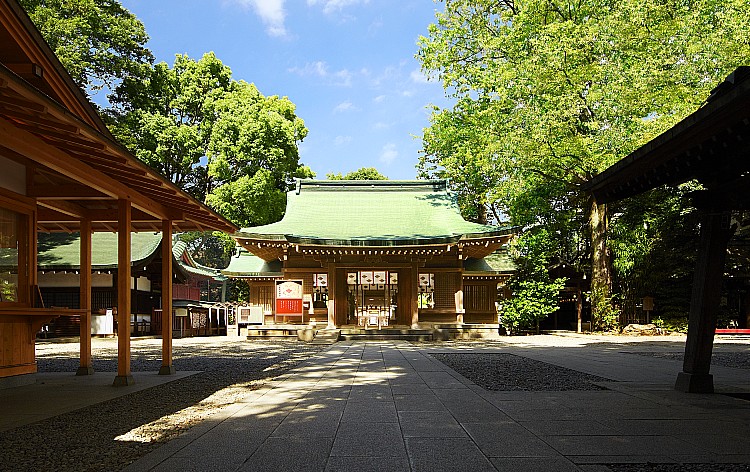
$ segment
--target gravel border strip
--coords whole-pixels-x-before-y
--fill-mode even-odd
[[[555,391],[578,390],[605,390],[606,388],[595,384],[595,382],[612,382],[612,380],[520,356],[506,353],[431,353],[433,357],[443,363],[471,381],[487,390],[496,391]]]

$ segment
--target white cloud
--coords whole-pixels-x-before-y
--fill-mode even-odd
[[[272,36],[279,37],[283,37],[287,35],[287,31],[285,25],[286,12],[284,8],[285,0],[231,0],[243,6],[252,8],[265,24],[267,33]]]
[[[313,6],[322,5],[324,13],[329,14],[342,10],[348,7],[357,5],[361,4],[365,4],[369,3],[369,0],[307,0],[308,6]]]
[[[315,61],[317,62],[308,63],[301,67],[297,67],[289,68],[288,71],[296,74],[302,76],[314,76],[325,77],[328,75],[327,64],[322,61]]]
[[[382,130],[390,128],[392,125],[392,124],[384,122],[377,122],[373,124],[373,129],[378,130]]]
[[[327,63],[323,61],[316,61],[305,64],[303,67],[294,67],[287,69],[287,71],[304,77],[308,77],[313,76],[327,79],[333,84],[338,86],[349,87],[352,85],[353,73],[347,69],[342,69],[334,72],[330,72]]]
[[[417,69],[418,70],[413,70],[410,75],[411,80],[415,83],[424,84],[429,83],[429,81],[428,77],[424,74],[423,74],[421,70]]]
[[[384,95],[375,96],[377,97],[373,98],[373,102],[377,103],[381,103],[382,102],[386,99],[386,95],[382,94]]]
[[[334,108],[334,112],[336,113],[356,110],[356,108],[353,103],[347,100],[347,101],[340,103]]]
[[[334,145],[337,146],[342,146],[351,142],[354,139],[350,136],[336,136],[334,140]]]
[[[389,164],[393,162],[397,158],[399,154],[396,148],[396,145],[392,143],[387,143],[389,144],[384,145],[381,151],[379,160],[385,164]]]

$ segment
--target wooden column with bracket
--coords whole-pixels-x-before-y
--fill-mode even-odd
[[[173,343],[172,290],[173,267],[172,246],[172,220],[163,220],[162,225],[162,248],[161,252],[162,266],[162,285],[161,296],[162,318],[162,364],[159,371],[159,375],[171,375],[176,373],[173,363],[172,353]]]
[[[118,327],[117,331],[118,339],[118,373],[114,381],[114,386],[125,386],[135,383],[131,373],[130,356],[131,281],[131,204],[129,200],[121,199],[118,202],[118,271],[117,284],[118,300],[117,313]]]
[[[80,321],[80,365],[75,375],[92,375],[94,372],[91,353],[91,324],[92,320],[91,305],[92,261],[92,227],[91,220],[83,218],[80,222],[80,250],[79,277],[80,303],[79,307],[82,311]]]
[[[730,219],[730,212],[704,210],[701,223],[701,235],[695,269],[689,315],[689,326],[685,350],[683,369],[678,375],[674,388],[679,391],[695,393],[713,393],[713,380],[710,369],[717,314],[721,296],[721,286],[728,241],[734,232]]]

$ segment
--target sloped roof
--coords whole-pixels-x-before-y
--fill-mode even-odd
[[[470,275],[510,274],[516,271],[516,266],[507,250],[499,250],[481,259],[469,258],[464,261],[464,275]]]
[[[38,266],[40,270],[55,270],[76,269],[80,267],[80,233],[38,233]],[[116,269],[118,265],[118,255],[117,248],[119,236],[115,233],[92,233],[92,267],[96,269]],[[148,261],[155,256],[160,245],[162,237],[161,233],[141,233],[131,233],[131,261],[135,264]]]
[[[40,233],[38,237],[38,266],[40,270],[71,270],[80,268],[80,237],[78,233]],[[116,249],[118,244],[117,233],[92,233],[92,268],[96,270],[109,269],[116,269],[118,265],[118,254]],[[139,232],[131,234],[131,258],[132,264],[146,264],[158,255],[162,239],[162,233]],[[220,280],[226,279],[219,270],[197,264],[186,250],[187,246],[184,242],[178,241],[173,244],[173,260],[176,269],[195,276],[212,278]]]
[[[174,260],[178,262],[182,270],[193,275],[212,278],[219,280],[226,280],[219,269],[211,268],[200,264],[195,261],[187,249],[187,244],[183,241],[178,241],[173,244],[172,249]]]
[[[228,267],[220,271],[223,275],[231,277],[280,277],[283,275],[282,270],[282,263],[278,260],[267,262],[243,249],[238,247],[238,252],[232,258]]]
[[[118,201],[129,201],[133,210],[130,231],[159,231],[163,220],[172,220],[177,231],[205,230],[212,229],[233,233],[236,226],[179,188],[137,158],[113,139],[94,107],[71,79],[16,0],[0,0],[0,143],[0,157],[17,162],[27,167],[25,195],[37,199],[37,227],[44,232],[70,232],[79,229],[81,220],[90,220],[94,231],[112,232],[118,228]]]
[[[453,243],[459,240],[509,235],[514,229],[473,223],[464,220],[453,197],[449,193],[445,180],[388,181],[339,180],[335,181],[298,180],[296,190],[288,193],[286,214],[282,220],[272,224],[242,229],[234,235],[237,239],[274,240],[285,240],[292,243],[350,246],[387,246]]]

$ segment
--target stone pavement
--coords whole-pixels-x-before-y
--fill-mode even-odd
[[[681,364],[677,361],[634,355],[618,345],[550,347],[520,343],[492,347],[452,344],[415,345],[395,342],[339,343],[264,388],[249,393],[246,398],[130,465],[125,471],[189,471],[218,470],[257,471],[485,471],[607,471],[606,463],[750,463],[750,402],[721,395],[702,395],[677,393],[671,388]],[[517,354],[614,380],[605,384],[608,390],[580,391],[493,392],[484,390],[431,357],[428,352],[490,352],[494,351]],[[717,388],[750,390],[747,370],[713,367]]]
[[[155,372],[133,372],[136,383],[128,388],[112,388],[115,372],[97,372],[93,375],[75,376],[68,372],[46,372],[34,374],[32,383],[10,388],[0,389],[0,432],[5,431],[59,415],[121,396],[187,377],[198,372],[181,371],[172,376],[159,375]]]

